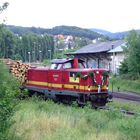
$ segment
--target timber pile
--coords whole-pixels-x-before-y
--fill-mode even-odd
[[[10,73],[12,73],[20,82],[22,84],[26,83],[27,79],[26,74],[27,74],[27,70],[31,67],[30,66],[29,64],[25,64],[21,62],[23,61],[17,61],[10,59],[0,59],[0,61],[1,61],[7,65]]]
[[[22,63],[21,61],[14,61],[10,66],[10,71],[20,82],[22,84],[26,83],[27,79],[27,75],[26,77],[27,71],[30,67],[30,65]]]

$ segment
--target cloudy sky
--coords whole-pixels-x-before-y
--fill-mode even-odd
[[[113,32],[124,31],[134,29],[140,29],[140,1],[138,0],[0,0],[0,4],[4,1],[8,1],[10,4],[8,8],[5,12],[0,15],[0,19],[6,18],[6,24],[23,26],[28,27],[33,26],[38,27],[51,28],[55,26],[63,25],[76,26],[86,28],[95,28],[104,29]]]

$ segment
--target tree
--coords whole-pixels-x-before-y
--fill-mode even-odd
[[[18,83],[12,75],[11,76],[8,70],[5,65],[1,62],[0,63],[0,139],[3,140],[7,139],[8,140],[8,131],[12,123],[10,120],[10,116],[11,117],[14,110],[15,105],[18,103],[17,100],[16,96],[19,94],[19,85]]]
[[[4,2],[6,3],[3,3],[2,7],[1,5],[0,8],[0,14],[8,7],[9,3],[8,2]]]
[[[140,33],[139,33],[134,30],[130,31],[126,39],[127,41],[127,47],[125,49],[126,54],[126,58],[121,67],[122,72],[126,73],[128,72],[137,78],[140,76],[140,62],[139,64],[140,60]],[[128,67],[128,71],[127,69]]]
[[[0,13],[1,15],[3,11],[8,7],[9,3],[7,2],[3,3],[0,7]],[[4,21],[6,20],[2,19],[1,18],[2,22],[6,22]]]
[[[128,62],[127,61],[129,60],[125,59],[124,60],[121,64],[120,69],[120,74],[127,74],[129,72],[128,69]]]
[[[0,139],[3,140],[7,140],[11,138],[8,138],[8,131],[12,123],[10,120],[11,117],[14,110],[14,108],[17,102],[17,98],[16,97],[19,92],[19,86],[17,82],[9,72],[5,65],[1,62],[0,63]],[[12,56],[13,40],[13,34],[4,28],[4,25],[0,25],[0,56],[7,57]],[[8,4],[6,1],[1,7],[0,5],[0,14],[7,8]]]
[[[13,54],[13,50],[15,43],[15,37],[13,33],[7,29],[4,25],[0,25],[0,57],[7,58],[12,58]]]
[[[128,59],[128,69],[132,72],[138,75],[139,77],[140,71],[140,62],[139,64],[140,60],[140,34],[133,30],[133,31],[130,32],[127,38],[128,46],[128,53],[127,51]]]
[[[47,34],[42,35],[38,35],[33,33],[27,33],[29,34],[25,34],[21,36],[22,51],[22,55],[23,61],[27,61],[28,59],[28,52],[30,52],[32,57],[32,61],[37,61],[41,59],[43,60],[44,59],[49,58],[49,54],[48,50],[51,50],[51,56],[52,54],[51,58],[53,57],[54,49],[54,44],[53,37]]]

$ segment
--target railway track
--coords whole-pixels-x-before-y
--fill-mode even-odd
[[[140,116],[140,113],[128,110],[115,108],[111,106],[112,107],[106,106],[102,107],[100,107],[97,109],[108,110],[113,112],[117,111],[123,113],[128,116]]]
[[[127,92],[113,92],[112,95],[113,93],[113,98],[127,100],[128,101],[132,101],[140,103],[140,95],[135,94],[137,93]],[[97,108],[100,109],[112,111],[118,111],[125,114],[125,115],[130,116],[137,116],[135,115],[140,116],[140,112],[136,112],[124,109],[120,109],[112,107],[113,106],[109,107],[111,106],[103,106],[105,107],[101,107]]]
[[[113,92],[113,97],[116,98],[125,99],[126,100],[138,102],[140,103],[140,95],[134,94],[136,93],[128,92]]]
[[[113,92],[112,95],[113,93],[113,98],[127,100],[128,101],[132,101],[140,103],[140,95],[135,94],[137,93],[129,92]],[[117,111],[116,110],[130,116],[135,116],[136,115],[140,116],[140,113],[128,110],[122,109],[119,110],[115,108],[106,106],[103,108],[102,109],[113,111]]]

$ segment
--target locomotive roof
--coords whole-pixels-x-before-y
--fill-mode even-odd
[[[64,63],[68,61],[71,61],[71,59],[54,59],[50,62],[53,63],[60,63],[58,64],[63,63]]]
[[[74,60],[72,59],[55,59],[51,61],[52,65],[53,63],[56,64],[61,64]],[[79,60],[84,62],[85,61],[81,59],[77,59]]]
[[[106,69],[99,68],[101,69],[95,68],[97,69],[91,68],[87,68],[81,69],[78,68],[74,69],[66,69],[66,71],[79,72],[86,72],[99,71],[105,71],[103,70],[109,71]]]

